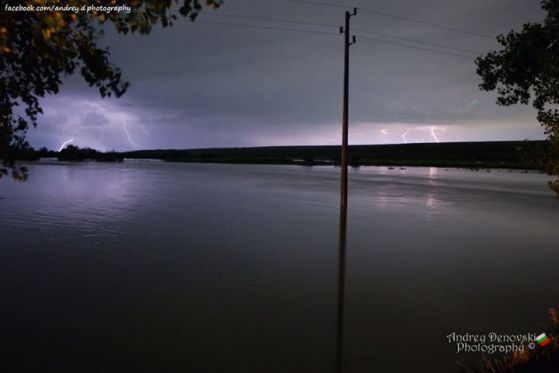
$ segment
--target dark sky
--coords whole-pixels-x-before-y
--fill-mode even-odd
[[[225,5],[217,11],[205,10],[196,23],[181,18],[172,29],[157,28],[148,36],[121,36],[107,28],[100,44],[109,46],[113,60],[122,70],[131,87],[121,99],[101,99],[96,91],[74,76],[65,82],[60,94],[43,99],[44,114],[37,129],[30,131],[31,145],[57,149],[66,141],[103,150],[115,149],[176,148],[313,144],[339,144],[340,136],[343,41],[341,36],[218,25],[202,22],[220,22],[336,33],[338,28],[261,20],[271,18],[339,25],[343,22],[344,9],[278,0],[225,0]],[[372,41],[358,37],[358,43],[351,47],[350,144],[529,139],[543,138],[543,131],[537,123],[534,110],[529,107],[498,108],[495,104],[495,94],[480,92],[473,59],[459,57]],[[494,36],[521,27],[524,22],[543,20],[544,15],[537,0],[385,0],[367,1],[323,0],[335,4],[356,6]],[[360,11],[352,20],[355,29],[450,46],[482,54],[498,46],[495,40]],[[354,31],[359,35],[432,49],[443,49],[402,40]],[[211,13],[253,16],[261,19],[212,16]],[[446,53],[476,56],[470,52],[445,49]]]

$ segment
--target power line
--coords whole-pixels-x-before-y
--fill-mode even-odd
[[[434,53],[457,57],[463,58],[468,60],[473,61],[474,57],[442,51],[434,49],[415,46],[389,41],[358,35],[358,38],[372,41],[380,43],[387,44],[420,50]]]
[[[435,23],[388,13],[366,8],[357,7],[361,11],[382,16],[414,23],[428,26],[452,31],[488,39],[495,40],[494,36],[468,30],[457,28]],[[308,4],[331,7],[342,8],[348,9],[353,7],[329,3],[307,0],[285,0],[285,1],[297,3]]]
[[[212,13],[202,13],[198,16],[213,16],[235,18],[258,20],[277,22],[306,25],[325,27],[339,27],[339,25],[335,24],[320,23],[316,22],[301,21],[267,17],[244,15],[234,14]]]
[[[305,3],[309,4],[313,4],[323,6],[339,8],[346,9],[352,9],[355,7],[340,5],[341,4],[326,3],[315,1],[310,1],[304,0],[306,1],[300,0],[286,0],[284,1],[292,2]]]
[[[207,21],[195,20],[194,24],[198,23],[209,24],[221,25],[242,27],[249,28],[270,30],[279,31],[297,32],[306,33],[310,33],[317,34],[335,36],[339,36],[339,33],[330,32],[326,32],[311,30],[296,29],[267,26],[251,25],[235,23],[216,22],[212,21]]]
[[[269,30],[276,31],[294,32],[307,33],[331,36],[339,36],[339,33],[318,31],[314,30],[309,30],[269,26],[253,25],[237,23],[231,23],[211,21],[206,21],[198,20],[194,22],[194,24],[198,23],[238,27]],[[359,35],[357,37],[380,43],[403,47],[421,50],[423,51],[446,55],[463,58],[470,60],[473,60],[474,56],[469,56],[447,52],[434,49],[400,43]]]
[[[325,27],[338,27],[338,25],[325,23],[292,20],[281,18],[275,18],[256,16],[236,14],[210,13],[202,14],[202,15],[209,16],[216,16],[228,18],[236,18],[254,20],[278,22],[293,24],[307,25]],[[442,44],[427,42],[415,39],[403,37],[371,31],[363,29],[354,28],[354,30],[368,34],[397,39],[439,48],[443,48],[453,50],[460,52],[471,53],[477,55],[481,54],[482,52],[466,49],[458,48],[451,46]],[[314,31],[314,30],[303,31],[303,32]],[[294,31],[293,29],[288,31]]]
[[[442,44],[427,42],[415,39],[386,34],[382,33],[375,32],[362,29],[354,28],[354,30],[360,32],[368,34],[375,35],[397,39],[416,43],[436,47],[449,49],[461,52],[472,53],[478,55],[482,53],[477,51],[466,49],[458,48]]]
[[[358,8],[361,10],[368,13],[375,14],[396,19],[403,20],[405,21],[429,26],[448,30],[452,31],[457,32],[488,39],[495,40],[495,37],[490,35],[457,28],[439,24],[424,21],[396,15],[391,14],[370,9]]]

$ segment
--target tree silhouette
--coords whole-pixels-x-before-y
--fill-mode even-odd
[[[490,91],[496,90],[498,94],[498,105],[509,106],[515,104],[532,104],[538,111],[538,120],[544,127],[550,143],[550,151],[547,156],[546,165],[549,172],[554,175],[559,175],[559,112],[557,108],[559,104],[559,0],[541,0],[541,6],[548,13],[543,23],[530,23],[524,24],[522,30],[518,32],[512,31],[508,34],[499,36],[498,41],[504,48],[499,51],[494,51],[476,59],[477,72],[483,80],[479,87],[483,90]],[[559,195],[559,178],[549,183],[551,188]]]
[[[43,112],[38,99],[48,94],[58,94],[62,77],[70,75],[78,69],[89,86],[96,86],[102,97],[114,95],[119,97],[125,93],[129,85],[122,77],[121,70],[111,63],[109,49],[98,47],[97,42],[103,24],[112,24],[117,31],[124,34],[137,32],[147,35],[156,23],[168,28],[180,15],[190,17],[193,21],[202,7],[202,3],[209,7],[218,7],[223,0],[130,0],[125,3],[130,7],[130,13],[107,8],[117,5],[116,0],[4,0],[0,12],[0,156],[2,160],[0,167],[0,178],[9,173],[16,179],[25,180],[28,171],[14,162],[18,151],[27,147],[26,134],[29,127],[37,125],[38,116]],[[22,6],[66,7],[66,9],[54,8],[44,11],[13,11]],[[76,7],[74,11],[68,11],[69,7]]]

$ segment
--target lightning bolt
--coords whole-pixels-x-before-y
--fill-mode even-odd
[[[74,141],[74,138],[72,138],[68,140],[64,142],[63,142],[58,151],[60,152],[61,151],[70,143]]]
[[[431,134],[434,139],[435,139],[436,143],[440,143],[440,142],[435,132],[435,127],[433,126],[430,127],[431,131]]]
[[[406,137],[409,133],[410,132],[410,128],[408,128],[405,133],[404,132],[401,136],[405,143],[406,143],[407,145],[408,141]]]
[[[135,142],[133,141],[131,136],[128,130],[126,119],[122,118],[124,131],[125,131],[128,141],[134,148],[137,148],[137,146]]]

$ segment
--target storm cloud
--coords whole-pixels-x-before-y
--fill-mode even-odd
[[[179,148],[313,144],[338,144],[340,133],[343,41],[336,26],[342,23],[344,9],[280,0],[228,0],[218,11],[205,10],[195,23],[182,18],[170,29],[157,28],[148,36],[118,35],[108,27],[98,44],[109,46],[114,64],[121,68],[132,88],[121,99],[105,99],[75,76],[66,81],[59,95],[47,97],[42,101],[45,112],[37,128],[29,133],[31,145],[55,149],[72,137],[74,144],[102,149]],[[529,106],[502,108],[495,105],[496,94],[480,92],[473,58],[498,47],[495,40],[361,11],[352,20],[358,43],[351,47],[350,142],[354,144],[429,141],[455,141],[536,139],[545,137]],[[336,1],[340,5],[355,6],[493,36],[521,27],[523,23],[541,21],[544,15],[536,0],[428,0],[424,1],[394,0],[364,1]],[[401,38],[421,40],[426,43],[448,45],[455,49],[443,49],[405,41]],[[333,25],[325,26],[270,21],[270,18]],[[318,31],[333,35],[276,30],[276,28]],[[393,43],[438,50],[448,54],[404,47]],[[239,18],[211,15],[215,14],[251,16],[255,18]],[[257,26],[262,28],[223,25],[222,23]],[[377,38],[386,42],[374,41],[363,37]],[[468,55],[472,59],[450,55]]]

